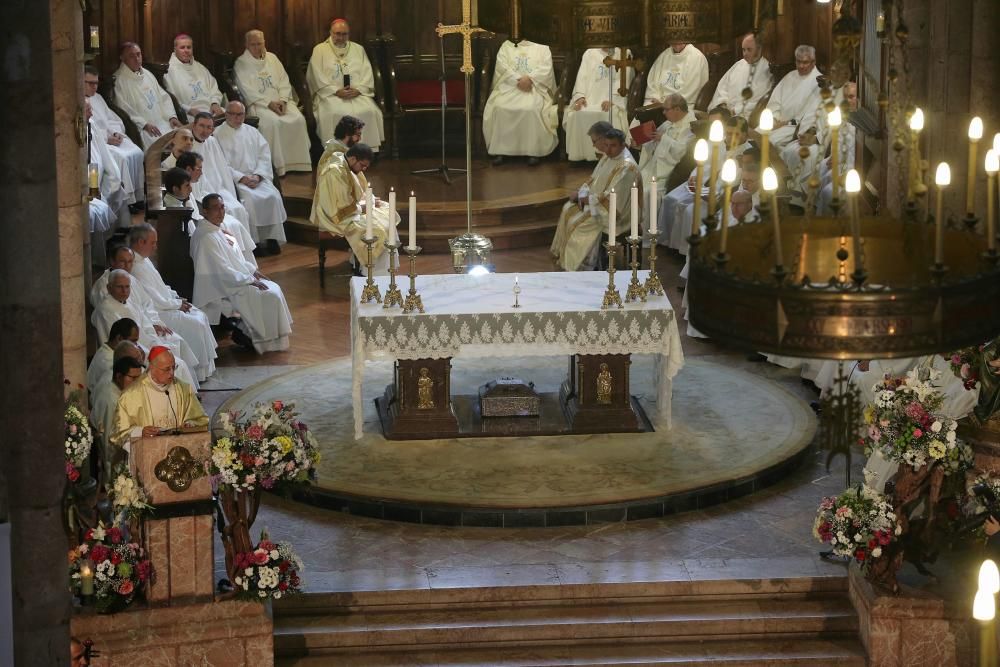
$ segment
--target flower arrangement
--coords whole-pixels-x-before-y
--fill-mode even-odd
[[[124,532],[118,527],[105,528],[102,522],[96,528],[88,530],[82,543],[69,551],[69,571],[72,589],[76,589],[82,596],[94,595],[97,610],[102,613],[111,613],[123,609],[132,603],[141,586],[150,579],[152,572],[150,563],[139,544],[128,541]]]
[[[854,559],[865,572],[873,560],[881,557],[885,548],[902,532],[891,504],[884,495],[865,485],[861,484],[845,491],[836,497],[826,497],[820,502],[812,534],[821,542],[830,544],[834,555]]]
[[[282,542],[271,542],[265,530],[257,546],[250,553],[240,553],[235,556],[238,573],[233,580],[238,597],[242,599],[264,601],[270,599],[279,599],[283,596],[300,592],[300,579],[297,573],[303,569],[301,561],[293,551],[290,544]]]
[[[67,402],[64,414],[65,436],[64,444],[65,450],[65,472],[70,482],[76,482],[80,476],[80,468],[86,461],[90,453],[93,442],[93,435],[88,419],[74,402]]]
[[[115,476],[109,491],[112,507],[118,520],[138,520],[142,515],[151,510],[152,506],[148,504],[148,497],[141,485],[130,473],[126,465],[118,465],[115,470]]]
[[[970,391],[975,389],[979,383],[978,367],[983,355],[984,345],[964,348],[942,356],[949,363],[950,367],[955,376],[962,380],[964,388]]]
[[[321,460],[317,443],[305,424],[297,420],[293,404],[280,401],[256,404],[248,416],[243,413],[224,413],[220,420],[225,434],[214,443],[208,468],[215,484],[237,491],[251,492],[256,488],[272,489],[282,485],[307,482],[315,478],[315,465]]]
[[[940,462],[950,474],[972,467],[973,450],[956,437],[957,421],[934,413],[942,404],[944,398],[933,383],[941,374],[931,369],[929,379],[920,379],[920,369],[913,369],[905,377],[886,378],[873,387],[875,402],[865,408],[864,417],[866,427],[862,441],[867,455],[877,450],[887,459],[910,465],[915,471],[925,465]]]

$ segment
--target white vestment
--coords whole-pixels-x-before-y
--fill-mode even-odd
[[[113,365],[114,349],[108,345],[105,340],[96,351],[88,367],[86,382],[88,392],[92,397],[100,383],[111,380]]]
[[[599,121],[610,121],[614,127],[623,131],[629,138],[626,99],[618,94],[621,77],[619,67],[606,67],[602,60],[610,55],[617,60],[620,56],[620,49],[607,49],[593,48],[586,50],[582,57],[570,103],[564,110],[563,125],[565,129],[568,159],[572,161],[587,160],[597,160],[599,156],[592,144],[588,131],[593,124]],[[630,85],[635,74],[634,69],[629,66],[626,73],[626,89]],[[577,111],[572,107],[582,98],[587,105]],[[602,104],[610,99],[611,111],[602,111]]]
[[[603,156],[595,168],[590,179],[582,186],[579,194],[588,197],[588,203],[582,207],[577,202],[569,201],[563,207],[550,251],[564,270],[572,271],[592,268],[598,252],[598,244],[602,234],[609,232],[609,220],[610,190],[616,190],[616,237],[629,230],[631,203],[629,194],[632,183],[639,181],[639,170],[630,152],[625,149],[616,157]],[[640,181],[640,206],[643,200]]]
[[[770,68],[770,64],[766,58],[762,57],[752,64],[743,59],[734,64],[723,76],[720,80],[715,93],[709,105],[709,110],[723,104],[735,115],[749,119],[756,106],[771,88],[773,84]],[[749,98],[744,98],[744,92],[748,88],[751,94]]]
[[[124,124],[117,114],[111,110],[104,99],[98,92],[87,98],[90,102],[92,113],[92,124],[95,129],[101,131],[107,140],[108,151],[117,163],[123,178],[123,183],[130,183],[132,188],[129,194],[133,202],[144,201],[144,152],[127,136]],[[110,143],[111,136],[116,134],[120,136],[121,142],[117,145]]]
[[[196,139],[193,150],[203,157],[203,172],[197,184],[192,183],[192,191],[200,203],[204,195],[213,192],[222,196],[228,214],[240,221],[253,238],[252,224],[249,212],[241,202],[235,184],[235,175],[218,141],[213,135],[202,143]]]
[[[296,99],[286,71],[276,55],[267,51],[262,59],[255,58],[246,50],[235,62],[234,73],[236,83],[247,105],[247,113],[259,117],[259,129],[269,144],[274,168],[278,175],[282,176],[289,171],[311,171],[310,145],[305,118],[296,103]],[[283,115],[279,115],[269,108],[268,103],[285,102],[285,111]]]
[[[692,44],[688,44],[678,55],[670,46],[659,55],[648,73],[644,105],[664,101],[668,95],[676,93],[684,97],[688,104],[689,108],[693,109],[701,90],[709,80],[708,61],[704,54]]]
[[[106,380],[96,386],[91,396],[91,409],[89,417],[90,423],[97,431],[95,442],[99,445],[99,449],[106,473],[110,479],[111,465],[111,456],[110,439],[114,432],[114,423],[117,412],[117,404],[122,392],[113,381],[110,373]]]
[[[307,82],[311,93],[318,134],[324,143],[333,137],[335,127],[343,116],[348,115],[358,118],[365,123],[360,142],[370,146],[374,151],[378,151],[385,136],[382,113],[374,100],[374,77],[371,63],[363,46],[350,41],[342,48],[334,46],[331,38],[314,47],[307,69]],[[351,99],[341,99],[335,93],[344,88],[344,75],[350,76],[350,87],[361,94]]]
[[[694,113],[689,111],[687,115],[676,123],[666,121],[658,127],[661,138],[643,144],[640,155],[639,166],[644,186],[648,187],[651,178],[656,177],[661,192],[668,181],[675,167],[684,156],[694,136],[690,128],[695,119]],[[642,223],[644,229],[649,229],[649,216],[656,213],[650,212],[647,205],[643,210]]]
[[[248,263],[219,227],[202,218],[198,223],[196,231],[191,240],[191,252],[195,267],[193,303],[215,320],[221,315],[231,316],[238,313],[240,317],[239,327],[251,338],[258,353],[288,349],[292,318],[280,287],[272,281],[262,280],[268,289],[261,290],[251,284],[255,281],[255,267]]]
[[[126,190],[123,186],[122,176],[117,164],[108,151],[106,141],[102,133],[94,128],[91,120],[90,160],[97,165],[98,183],[101,197],[108,205],[116,217],[119,227],[127,227],[131,225],[131,219],[128,207],[129,203]]]
[[[199,309],[193,306],[186,312],[181,310],[183,301],[178,294],[165,283],[155,265],[136,251],[132,270],[133,282],[138,282],[156,310],[162,322],[181,336],[193,350],[199,362],[196,370],[200,381],[212,375],[215,371],[216,341],[206,314]]]
[[[234,241],[247,262],[257,267],[256,259],[253,254],[255,243],[245,226],[227,212],[221,227]],[[198,206],[192,201],[199,193],[193,190],[193,194],[189,199],[182,201],[170,194],[165,194],[163,198],[163,207],[184,207],[192,210],[192,217],[188,224],[188,235],[193,236],[198,220],[202,219]],[[203,197],[208,191],[199,194]]]
[[[857,128],[849,122],[844,122],[839,132],[838,149],[839,158],[838,171],[840,175],[839,183],[841,199],[845,196],[843,189],[846,175],[849,170],[854,168],[856,157]],[[832,165],[829,155],[821,163],[819,168],[821,187],[817,196],[816,209],[818,215],[832,215],[831,203],[833,194],[832,177]]]
[[[808,194],[808,180],[818,169],[820,160],[827,154],[831,144],[832,134],[828,124],[828,117],[824,103],[819,103],[812,120],[800,125],[798,138],[792,141],[781,150],[781,157],[787,168],[792,182],[790,189],[794,204],[803,205]],[[804,146],[807,154],[804,159],[800,153],[802,136],[808,129],[815,129],[815,143]],[[832,100],[835,105],[839,105],[843,100],[844,87],[835,90]]]
[[[168,91],[174,95],[185,112],[190,116],[202,111],[211,113],[211,105],[215,103],[224,106],[224,98],[219,88],[216,80],[204,66],[192,58],[191,63],[184,63],[177,58],[176,54],[171,54],[167,72],[164,77],[164,84]],[[188,119],[193,122],[193,117]]]
[[[218,126],[213,135],[219,143],[230,167],[240,198],[250,217],[250,232],[253,240],[272,239],[284,244],[286,238],[283,225],[287,217],[281,194],[272,182],[273,176],[270,149],[264,136],[256,129],[244,123],[238,128],[234,128],[227,123]],[[239,182],[242,177],[252,175],[263,178],[254,189]]]
[[[171,130],[170,119],[175,117],[175,110],[170,96],[159,84],[153,74],[144,68],[140,68],[139,72],[134,72],[123,63],[115,73],[115,104],[130,116],[140,132],[144,150],[148,148],[158,137],[151,135],[143,129],[147,123],[156,126],[162,134]]]
[[[517,45],[508,40],[503,43],[497,54],[491,90],[484,109],[483,130],[488,153],[494,155],[543,157],[551,153],[558,144],[557,130],[558,124],[557,109],[554,99],[556,88],[551,52],[548,46],[524,40]],[[534,84],[528,92],[517,89],[517,81],[524,76],[529,76]]]
[[[785,147],[793,140],[799,125],[806,125],[802,130],[809,129],[815,118],[816,110],[821,104],[820,90],[817,84],[817,78],[824,75],[815,66],[809,74],[802,76],[795,70],[791,71],[775,86],[767,106],[772,111],[775,121],[795,121],[796,125],[786,125],[771,132],[769,136],[770,143],[778,150]]]
[[[114,211],[101,199],[94,199],[89,202],[89,226],[91,234],[102,234],[108,231],[116,225],[117,217]]]

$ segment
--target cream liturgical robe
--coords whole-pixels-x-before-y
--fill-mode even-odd
[[[838,170],[840,177],[839,183],[841,196],[844,196],[843,186],[847,171],[854,168],[856,157],[856,150],[857,128],[849,122],[843,122],[839,133],[838,148],[839,157]],[[817,215],[833,215],[831,205],[833,193],[831,160],[828,156],[819,166],[821,187],[817,199]]]
[[[346,238],[356,257],[363,261],[367,258],[367,248],[362,239],[365,233],[366,222],[362,207],[369,184],[363,173],[357,175],[351,170],[343,153],[334,153],[318,177],[310,218],[312,223],[329,232]],[[388,238],[391,229],[399,224],[400,218],[398,213],[390,220],[388,202],[381,202],[372,209],[372,231],[377,241],[372,248],[375,261],[375,272],[383,274],[388,271],[388,259],[384,249],[384,243]]]
[[[131,439],[141,437],[142,427],[153,426],[163,429],[178,428],[186,426],[207,427],[209,420],[191,386],[182,381],[174,380],[170,385],[164,386],[157,385],[148,374],[145,374],[122,392],[117,404],[112,442],[117,446],[127,449]]]
[[[286,240],[283,224],[287,218],[281,194],[272,182],[273,175],[270,149],[267,141],[258,130],[244,123],[235,129],[227,122],[216,128],[213,136],[219,143],[230,167],[241,201],[249,214],[251,223],[250,232],[254,241],[273,239],[283,244]],[[256,174],[262,179],[255,188],[239,183],[240,178]]]
[[[168,91],[174,95],[185,112],[192,116],[199,112],[211,112],[212,103],[222,106],[224,102],[224,98],[219,88],[216,80],[202,64],[192,58],[191,63],[184,63],[177,58],[176,54],[172,54],[169,60],[168,70],[164,78],[164,83]]]
[[[305,118],[296,104],[294,93],[285,69],[274,53],[266,52],[262,59],[255,58],[246,50],[235,62],[234,72],[237,85],[247,105],[247,113],[259,117],[259,129],[268,142],[275,171],[280,177],[289,171],[311,171],[309,140]],[[267,106],[272,102],[285,102],[285,112],[280,116]]]
[[[695,119],[694,113],[689,111],[687,115],[675,124],[667,120],[657,128],[661,135],[660,139],[648,142],[642,146],[639,164],[643,184],[647,187],[652,177],[656,178],[660,188],[665,186],[675,167],[685,155],[694,136],[690,128]],[[648,229],[649,215],[656,215],[643,207],[643,228]]]
[[[684,97],[690,108],[694,107],[700,92],[710,78],[707,57],[692,44],[688,44],[678,55],[670,46],[658,56],[647,76],[647,85],[644,105],[664,101],[669,94],[677,93]]]
[[[153,124],[162,134],[171,130],[170,119],[175,117],[173,103],[169,95],[157,82],[155,76],[144,68],[135,73],[123,63],[115,73],[115,104],[126,112],[139,129],[144,149],[148,148],[158,137],[154,137],[143,129],[147,124]]]
[[[815,67],[807,76],[801,76],[796,69],[790,72],[775,86],[767,106],[772,111],[775,121],[788,121],[795,120],[796,125],[788,125],[778,128],[771,132],[769,139],[772,146],[779,149],[784,148],[794,139],[798,125],[808,125],[803,130],[808,129],[814,120],[816,111],[822,102],[817,80],[823,74]]]
[[[609,111],[602,111],[602,104],[611,99],[611,121],[614,127],[624,131],[628,137],[628,121],[626,109],[626,98],[618,94],[621,76],[618,67],[608,67],[603,64],[604,58],[610,55],[619,60],[620,48],[611,50],[595,48],[586,50],[582,57],[570,103],[564,111],[563,124],[566,134],[568,159],[572,161],[587,160],[597,160],[599,156],[591,142],[588,131],[595,122],[609,120]],[[630,67],[626,72],[626,88],[630,85],[634,76],[634,69]],[[572,108],[580,98],[586,101],[586,106],[578,110]],[[609,96],[609,81],[612,88]]]
[[[799,138],[787,144],[780,154],[794,183],[792,189],[793,201],[799,205],[803,204],[808,192],[808,180],[818,170],[820,161],[828,152],[832,138],[824,103],[820,102],[815,111],[813,117],[799,126]],[[816,128],[816,142],[803,147],[800,140],[805,131],[811,128]],[[844,88],[835,89],[832,100],[835,105],[840,105],[843,100]],[[807,154],[804,159],[799,150],[804,147]]]
[[[87,374],[87,388],[89,393],[93,395],[99,385],[106,381],[110,381],[112,376],[114,350],[105,341],[97,350],[88,367]]]
[[[92,124],[95,131],[100,131],[106,140],[108,151],[117,163],[123,178],[123,183],[130,183],[132,190],[128,193],[133,202],[144,201],[144,151],[128,138],[124,124],[117,114],[110,109],[104,99],[98,92],[88,98],[92,112]],[[117,133],[121,140],[117,146],[111,143],[111,137]]]
[[[576,202],[569,201],[564,205],[550,250],[563,269],[569,271],[579,270],[591,258],[602,233],[608,232],[609,194],[613,188],[617,194],[616,207],[618,224],[617,231],[627,231],[631,205],[629,193],[633,182],[639,182],[639,170],[629,150],[625,148],[619,156],[613,158],[605,156],[599,161],[590,178],[581,189],[581,194],[588,195],[588,204],[582,207]]]
[[[374,79],[372,67],[364,48],[355,42],[349,42],[342,48],[334,46],[331,38],[314,47],[307,70],[307,80],[312,96],[312,102],[317,122],[317,131],[323,143],[332,138],[336,125],[343,116],[351,115],[366,123],[360,140],[377,152],[385,136],[382,113],[374,101]],[[344,75],[350,76],[350,87],[362,93],[353,99],[342,99],[336,96],[336,92],[344,87]]]
[[[280,286],[270,280],[260,280],[269,288],[263,291],[254,286],[256,267],[245,260],[236,244],[217,226],[205,219],[201,219],[191,240],[191,253],[195,267],[193,303],[205,311],[215,322],[220,315],[231,316],[238,313],[240,317],[239,328],[252,339],[255,350],[260,354],[271,351],[288,350],[292,318]]]
[[[122,175],[116,162],[109,153],[103,134],[96,130],[91,120],[91,139],[89,155],[91,161],[97,165],[99,187],[102,200],[108,205],[115,216],[119,227],[127,227],[131,225],[131,219],[128,206],[130,202],[123,184]]]
[[[249,212],[240,200],[235,185],[236,176],[227,159],[219,143],[213,135],[203,142],[196,139],[193,150],[203,157],[203,171],[197,185],[193,184],[192,189],[204,194],[216,193],[222,196],[228,214],[237,219],[253,237],[251,218]],[[195,195],[200,203],[204,195]]]
[[[709,105],[709,110],[723,104],[735,115],[748,119],[753,112],[756,106],[771,88],[773,84],[770,68],[770,64],[766,58],[760,57],[758,61],[752,64],[743,59],[734,64],[723,76]],[[750,92],[749,98],[744,98],[744,92],[748,88]]]
[[[106,381],[96,387],[96,391],[91,394],[91,401],[90,422],[97,431],[97,441],[100,446],[101,456],[104,462],[104,469],[109,472],[112,470],[113,456],[113,450],[110,441],[115,432],[114,426],[117,413],[117,403],[121,395],[121,391],[109,375]]]
[[[551,52],[548,46],[523,40],[517,45],[508,40],[498,50],[490,95],[484,109],[483,128],[488,154],[496,155],[543,157],[551,153],[557,145],[558,112],[554,99],[556,88]],[[534,84],[527,93],[517,87],[518,79],[528,75]]]
[[[244,226],[227,212],[223,221],[221,228],[234,242],[246,261],[256,268],[257,264],[256,259],[253,254],[255,243]],[[163,198],[163,207],[184,207],[192,210],[191,220],[188,224],[188,230],[189,236],[193,235],[196,228],[197,221],[202,219],[198,207],[191,199],[197,197],[203,197],[211,191],[206,190],[202,192],[193,189],[192,195],[189,199],[181,201],[171,194],[165,194]],[[198,186],[194,184],[194,188]]]

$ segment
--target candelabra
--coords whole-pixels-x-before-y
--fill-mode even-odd
[[[373,237],[371,238],[362,238],[367,250],[367,259],[366,263],[367,273],[367,279],[361,297],[361,303],[366,304],[374,301],[378,303],[383,302],[379,288],[375,283],[373,278],[374,270],[373,246],[377,240]]]
[[[615,285],[614,279],[616,258],[617,250],[617,246],[612,238],[605,245],[608,255],[608,286],[605,292],[601,308],[602,310],[606,309],[615,304],[619,309],[624,308],[620,294]]]
[[[647,294],[646,287],[638,280],[638,271],[640,262],[641,244],[641,239],[637,237],[628,238],[631,254],[630,267],[632,271],[630,283],[625,298],[625,302],[633,302],[639,300],[645,303]]]
[[[403,304],[403,313],[408,314],[416,310],[421,313],[425,313],[422,300],[416,289],[415,283],[416,279],[415,264],[415,259],[422,249],[418,246],[408,246],[404,248],[409,258],[409,274],[410,285],[408,294]]]
[[[396,306],[403,306],[403,297],[396,283],[396,276],[398,269],[398,246],[387,242],[384,244],[389,256],[389,267],[390,283],[384,297],[383,308],[387,309]]]
[[[653,295],[664,296],[665,292],[657,273],[656,268],[656,250],[658,237],[658,233],[647,233],[646,236],[649,241],[649,274],[643,286],[644,290],[647,295]]]

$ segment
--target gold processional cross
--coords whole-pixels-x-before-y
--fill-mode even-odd
[[[627,67],[633,67],[638,71],[643,65],[642,59],[633,59],[625,47],[618,50],[623,57],[616,59],[611,55],[605,57],[602,62],[607,67],[617,67],[620,77],[618,93],[622,97],[626,97],[628,92],[627,79]]]
[[[464,74],[471,75],[475,70],[472,63],[471,39],[473,35],[479,33],[491,33],[483,28],[472,26],[472,0],[462,0],[463,22],[458,25],[444,25],[439,23],[436,29],[437,34],[441,38],[449,34],[461,34],[463,39],[463,63],[460,69]]]

